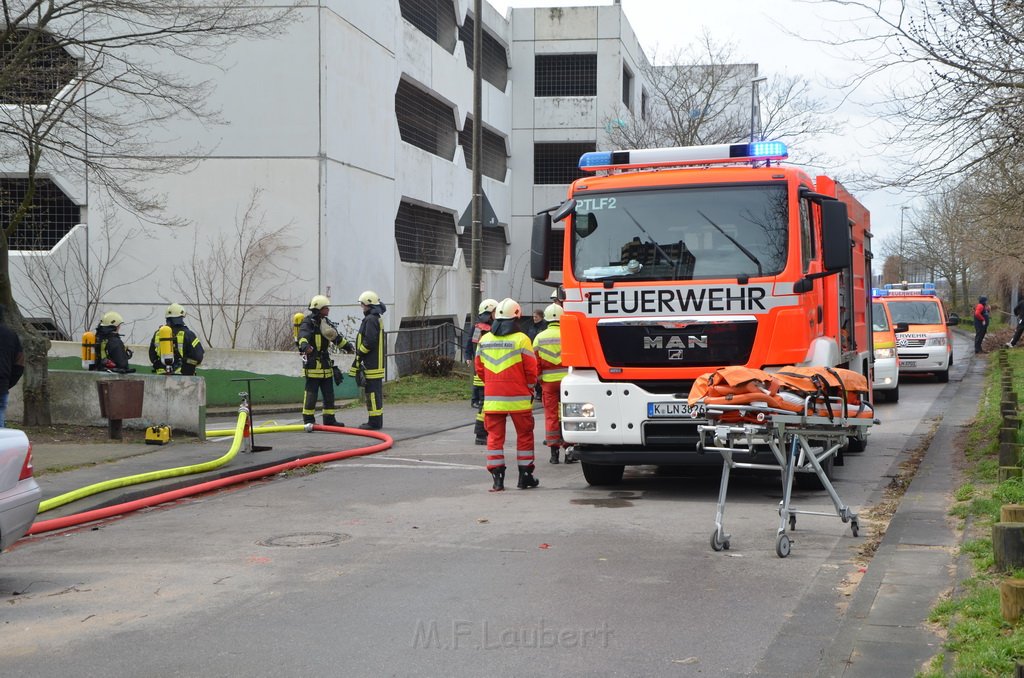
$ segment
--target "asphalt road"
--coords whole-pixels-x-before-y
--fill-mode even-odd
[[[630,469],[616,488],[588,488],[577,465],[550,466],[539,450],[539,489],[493,494],[469,426],[397,445],[390,451],[135,514],[95,526],[30,540],[0,557],[0,671],[4,677],[61,675],[150,676],[735,676],[812,674],[839,623],[858,573],[852,557],[869,529],[863,522],[860,539],[835,517],[800,516],[791,557],[779,559],[774,550],[780,485],[776,474],[734,476],[725,513],[732,549],[710,550],[720,466],[661,476],[652,468]],[[905,451],[914,448],[934,425],[926,416],[944,386],[925,379],[903,384],[900,404],[881,404],[868,448],[836,470],[836,489],[855,511],[877,500]],[[832,505],[823,491],[796,491],[794,503],[828,512]],[[954,381],[965,369],[961,360],[952,371]]]

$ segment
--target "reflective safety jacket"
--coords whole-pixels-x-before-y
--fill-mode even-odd
[[[532,399],[538,374],[537,360],[528,337],[521,331],[499,337],[489,332],[478,343],[475,361],[476,374],[483,380],[485,391],[483,411],[487,413],[521,412],[532,409]]]
[[[171,323],[174,359],[172,364],[173,372],[177,374],[194,375],[197,367],[203,360],[205,353],[204,349],[197,335],[183,324],[175,324]],[[159,344],[159,327],[151,341],[149,349],[149,356],[154,372],[164,372],[164,365],[160,355]]]
[[[533,349],[536,354],[541,381],[549,383],[553,382],[558,383],[568,374],[568,368],[562,365],[562,349],[559,323],[555,322],[548,325],[548,327],[537,334],[533,341]]]
[[[383,329],[381,323],[382,305],[376,305],[369,308],[362,321],[356,339],[356,358],[348,373],[353,377],[361,364],[363,368],[367,379],[383,379],[385,375],[385,345]]]
[[[322,379],[333,377],[333,369],[334,363],[329,351],[331,342],[322,335],[322,320],[318,314],[307,313],[300,324],[297,344],[299,352],[303,359],[303,376],[310,378]],[[306,354],[306,346],[312,346],[314,350],[311,354]],[[343,340],[339,334],[334,343],[339,343]]]
[[[490,331],[492,323],[488,320],[492,317],[490,313],[478,315],[477,321],[474,325],[472,334],[466,344],[465,353],[468,360],[475,360],[477,346],[483,335]],[[473,386],[478,387],[484,385],[479,376],[474,373],[473,378]]]

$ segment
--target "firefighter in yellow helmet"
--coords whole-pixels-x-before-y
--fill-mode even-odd
[[[544,319],[547,323],[547,327],[536,335],[533,341],[533,348],[538,360],[539,376],[545,420],[544,444],[551,452],[550,463],[558,465],[560,450],[564,443],[561,435],[559,394],[561,381],[568,371],[562,364],[561,352],[560,320],[563,310],[557,303],[552,303],[544,310]],[[573,461],[567,452],[565,460],[567,464]]]
[[[364,315],[359,328],[355,342],[356,357],[349,372],[363,388],[365,393],[368,420],[359,426],[361,430],[380,430],[383,425],[383,383],[385,375],[386,345],[381,319],[386,310],[377,293],[368,289],[357,297]]]
[[[472,332],[468,334],[464,352],[468,364],[473,365],[479,340],[486,333],[490,331],[493,320],[493,315],[498,303],[496,300],[488,298],[483,300],[479,305],[477,318]],[[485,445],[487,441],[487,435],[484,420],[483,410],[484,390],[483,382],[474,370],[472,387],[471,406],[477,410],[475,422],[475,441],[477,445]]]
[[[516,328],[522,309],[514,299],[507,298],[498,303],[491,330],[479,340],[475,361],[476,372],[484,382],[485,391],[484,406],[485,425],[488,434],[487,447],[487,468],[493,479],[492,493],[504,490],[505,463],[504,450],[506,418],[511,418],[517,434],[516,455],[519,475],[518,488],[525,489],[536,487],[540,482],[534,476],[534,418],[532,408],[534,386],[537,380],[537,363],[529,338]]]
[[[326,296],[319,294],[311,298],[308,312],[299,325],[297,345],[303,364],[303,372],[305,383],[302,416],[303,424],[314,424],[317,400],[322,394],[323,406],[322,422],[326,426],[345,426],[336,419],[335,395],[334,386],[341,381],[341,372],[335,368],[329,347],[333,344],[350,353],[354,350],[352,343],[342,338],[335,324],[328,319],[331,302]]]
[[[166,308],[165,315],[166,324],[155,332],[149,347],[149,357],[154,373],[162,372],[192,376],[196,374],[196,370],[203,360],[205,353],[204,348],[198,337],[185,323],[186,310],[181,304],[172,303]],[[160,346],[160,338],[162,327],[170,328],[171,347],[172,353],[165,355]],[[170,360],[170,364],[165,363]]]
[[[131,350],[126,348],[118,331],[124,322],[121,315],[114,311],[107,311],[101,318],[96,331],[96,349],[93,370],[126,373],[136,372],[134,368],[129,368],[129,360],[133,355]]]

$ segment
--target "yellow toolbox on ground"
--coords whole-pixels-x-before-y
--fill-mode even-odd
[[[145,434],[145,444],[163,445],[170,441],[171,429],[165,425],[161,425],[157,426],[152,426],[147,428]]]

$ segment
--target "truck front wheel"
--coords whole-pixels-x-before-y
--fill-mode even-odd
[[[601,465],[584,462],[581,462],[582,470],[587,483],[594,486],[618,484],[622,479],[624,472],[624,465]]]

